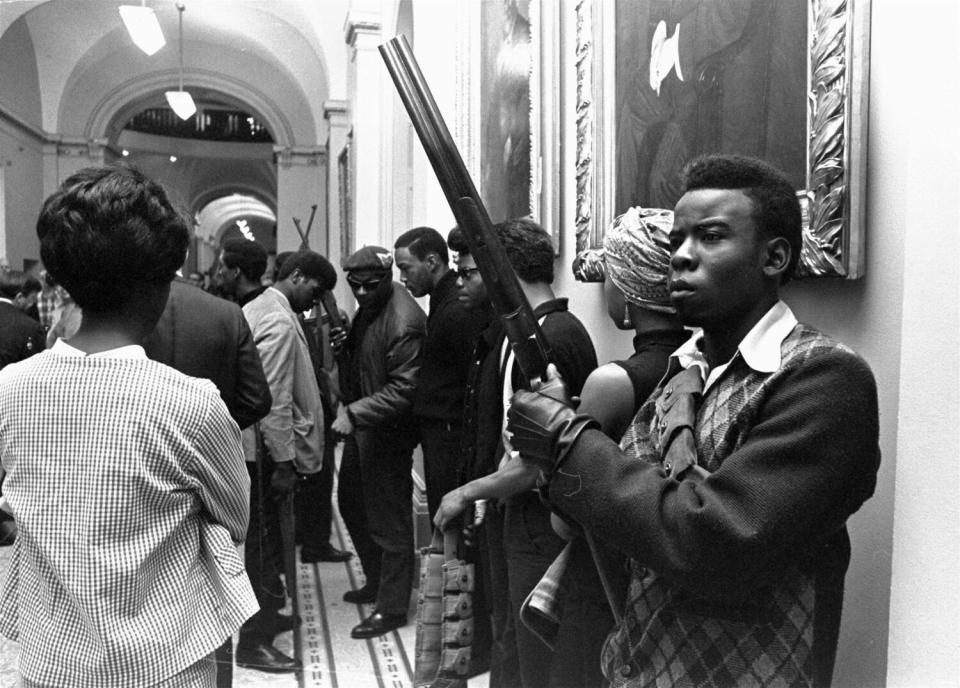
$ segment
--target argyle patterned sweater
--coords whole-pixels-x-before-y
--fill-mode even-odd
[[[594,429],[583,433],[554,474],[548,493],[552,505],[631,557],[632,575],[623,623],[609,635],[601,662],[611,686],[822,686],[831,681],[850,546],[845,521],[873,493],[879,461],[876,386],[869,367],[854,351],[799,323],[781,344],[781,368],[770,374],[752,371],[738,353],[725,373],[709,390],[696,412],[697,469],[679,473],[664,465],[660,446],[665,404],[680,368],[674,359],[667,378],[640,409],[619,448]]]

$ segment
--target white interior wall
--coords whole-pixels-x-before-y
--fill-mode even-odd
[[[960,502],[960,470],[958,466],[958,362],[957,287],[958,179],[957,105],[960,89],[954,75],[957,67],[958,8],[951,0],[926,0],[920,5],[902,0],[873,0],[867,167],[866,276],[860,281],[808,280],[789,286],[784,295],[800,317],[851,345],[869,361],[878,380],[883,461],[874,497],[850,520],[853,544],[834,685],[843,688],[870,688],[886,685],[908,688],[955,684],[960,672],[956,572],[960,570],[957,507]],[[616,331],[606,318],[600,286],[575,282],[569,270],[574,254],[574,132],[568,129],[563,140],[563,228],[557,290],[571,297],[571,308],[591,331],[601,361],[625,354],[630,348],[630,335]],[[571,95],[576,82],[568,69],[561,88]],[[565,13],[564,41],[572,45],[570,12]],[[566,95],[564,117],[571,117],[572,99]]]
[[[956,129],[960,113],[960,88],[954,75],[959,64],[957,44],[960,33],[960,10],[952,0],[924,0],[894,7],[875,1],[876,47],[891,64],[890,80],[877,88],[892,126],[881,131],[880,144],[903,147],[890,185],[877,187],[872,206],[880,229],[901,238],[903,259],[902,313],[897,324],[901,333],[899,404],[893,519],[893,544],[887,684],[897,688],[955,686],[960,675],[960,642],[957,638],[960,615],[957,574],[960,569],[960,424],[960,373],[958,359],[960,289],[957,283],[960,218],[956,203],[960,189],[960,138]],[[912,103],[897,95],[907,91],[923,95]],[[894,56],[911,55],[909,61]]]

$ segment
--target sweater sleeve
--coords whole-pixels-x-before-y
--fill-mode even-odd
[[[778,372],[779,379],[760,408],[745,439],[714,472],[703,478],[689,474],[679,481],[669,478],[660,466],[633,459],[597,430],[584,432],[555,474],[549,488],[550,503],[644,566],[697,594],[721,598],[743,596],[790,565],[809,547],[835,533],[873,492],[879,461],[876,387],[871,371],[860,358],[844,350],[834,349],[816,354],[798,366]]]

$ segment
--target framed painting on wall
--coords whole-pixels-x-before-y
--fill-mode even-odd
[[[583,259],[602,244],[603,232],[615,216],[634,206],[672,209],[680,195],[682,169],[692,158],[709,153],[735,153],[761,158],[783,171],[794,184],[804,213],[804,232],[799,273],[806,276],[860,277],[863,269],[863,228],[866,79],[868,64],[869,1],[863,0],[582,0],[576,5],[577,133],[577,250]],[[579,274],[577,278],[591,280],[600,276]]]
[[[497,222],[530,214],[531,165],[530,146],[531,101],[530,92],[531,54],[530,0],[508,0],[481,4],[480,96],[482,129],[480,164],[481,175],[479,191],[492,221]]]

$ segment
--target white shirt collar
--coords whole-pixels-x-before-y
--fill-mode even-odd
[[[61,338],[58,338],[50,350],[59,355],[73,357],[109,358],[139,360],[146,360],[147,358],[144,348],[139,345],[128,345],[108,350],[94,354],[88,354],[70,345]]]
[[[5,297],[0,297],[0,302],[7,303],[11,305],[14,305],[12,300]]]
[[[740,343],[737,350],[750,368],[762,373],[771,373],[779,369],[781,362],[781,344],[797,324],[797,320],[791,309],[781,300],[768,310],[746,335]],[[700,348],[703,335],[702,331],[697,331],[691,338],[677,349],[673,355],[684,369],[697,365],[706,379],[704,391],[716,381],[732,360],[718,366],[711,370]]]

